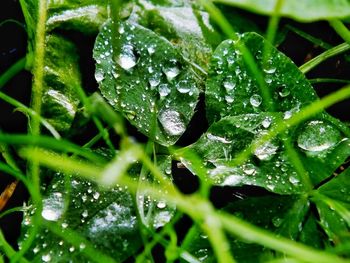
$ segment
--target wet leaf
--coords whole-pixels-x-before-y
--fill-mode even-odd
[[[310,0],[298,2],[291,0],[285,0],[279,12],[284,16],[288,17],[304,22],[308,22],[317,20],[337,18],[346,18],[350,16],[350,3],[346,0],[333,1],[325,0]],[[279,0],[266,0],[262,1],[246,0],[215,0],[215,2],[239,7],[247,10],[253,12],[266,15],[272,15],[274,12],[276,4]]]
[[[127,189],[123,187],[118,187],[107,191],[100,188],[94,183],[74,177],[66,177],[59,173],[56,173],[51,183],[47,188],[44,195],[42,217],[46,220],[57,222],[64,229],[69,228],[74,230],[93,244],[99,250],[103,253],[112,257],[119,262],[124,260],[137,251],[142,244],[141,238],[139,235],[139,226],[132,198]],[[85,244],[81,243],[79,247],[72,246],[70,243],[55,235],[44,228],[37,237],[27,255],[27,259],[35,259],[41,262],[65,262],[71,260],[75,262],[86,262],[88,261],[83,252]],[[22,232],[24,238],[31,227],[31,214],[34,208],[31,208],[25,213]]]
[[[214,52],[210,64],[210,69],[208,78],[206,84],[206,105],[207,117],[210,123],[216,121],[225,116],[233,116],[245,113],[256,113],[270,111],[266,108],[267,102],[262,101],[263,97],[255,77],[251,72],[244,60],[239,47],[244,44],[254,57],[258,66],[263,74],[266,86],[270,92],[274,107],[274,111],[285,112],[284,118],[289,118],[302,107],[317,99],[316,94],[312,87],[294,63],[290,59],[264,40],[264,38],[255,33],[245,33],[239,37],[238,41],[227,40],[221,43]],[[263,63],[262,52],[264,48],[266,44],[270,53],[266,63]]]
[[[173,145],[184,132],[193,114],[198,99],[199,91],[197,80],[190,66],[169,42],[151,31],[136,24],[122,23],[117,29],[120,35],[116,38],[112,38],[113,23],[109,21],[103,27],[96,40],[94,51],[94,57],[96,61],[96,69],[95,76],[102,94],[116,110],[122,112],[127,119],[143,133],[163,145]],[[120,49],[115,51],[119,54],[114,54],[115,43],[119,43]]]
[[[46,45],[44,75],[44,87],[42,99],[42,114],[58,131],[65,132],[69,130],[75,116],[80,100],[76,91],[77,87],[81,86],[81,79],[77,53],[75,46],[72,42],[62,37],[55,35],[48,35],[46,39]]]
[[[292,212],[296,212],[295,217],[302,219],[306,213],[302,210],[296,211],[293,207],[297,207],[298,196],[277,196],[249,197],[243,200],[233,202],[222,210],[232,214],[253,224],[280,234],[282,228],[286,229],[294,229],[295,222],[289,218]],[[273,256],[269,250],[256,244],[249,244],[230,236],[229,239],[231,249],[236,261],[241,263],[246,262],[265,262]],[[192,254],[198,258],[202,262],[215,262],[215,258],[209,243],[208,237],[198,230],[188,250]],[[303,230],[298,228],[298,233]]]
[[[63,0],[65,1],[50,1],[48,7],[47,30],[50,31],[58,27],[71,30],[74,30],[88,34],[93,34],[98,32],[99,28],[107,19],[108,10],[107,5],[108,1],[104,0],[96,1],[89,0],[79,1]]]
[[[208,178],[214,185],[226,185],[230,186],[251,185],[260,186],[272,192],[283,194],[297,193],[303,191],[303,186],[299,177],[289,160],[285,147],[281,140],[277,138],[265,143],[254,151],[249,159],[243,165],[237,166],[232,165],[232,160],[244,149],[250,145],[252,141],[262,136],[267,133],[269,127],[275,124],[282,116],[277,113],[262,113],[258,114],[249,114],[223,118],[219,121],[211,125],[207,132],[195,143],[184,149],[194,151],[201,157],[208,171]],[[182,159],[183,163],[191,170],[191,164],[188,160]]]
[[[129,20],[137,23],[145,27],[150,29],[160,35],[163,36],[179,49],[183,57],[204,69],[206,69],[212,52],[212,48],[209,44],[218,39],[219,37],[212,26],[209,20],[209,14],[193,4],[189,0],[176,2],[172,1],[168,3],[152,3],[152,1],[143,0],[139,2],[140,9],[131,16]]]

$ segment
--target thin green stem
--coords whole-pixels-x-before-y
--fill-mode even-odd
[[[341,38],[349,44],[350,44],[350,32],[346,26],[344,25],[342,21],[335,19],[334,20],[330,20],[329,23]]]
[[[350,49],[350,45],[346,42],[327,50],[299,67],[299,68],[304,74],[308,72],[315,67],[329,58],[340,54]]]
[[[9,259],[16,255],[16,251],[9,245],[4,236],[1,230],[0,231],[0,248],[6,255]],[[20,262],[27,263],[29,262],[26,259],[22,258],[21,257]]]
[[[316,83],[335,83],[350,84],[350,80],[342,79],[323,78],[317,78],[313,79],[309,79],[309,81],[311,84]]]
[[[25,69],[26,63],[26,57],[24,57],[20,59],[7,69],[0,77],[0,89],[4,87],[7,82],[24,69]]]

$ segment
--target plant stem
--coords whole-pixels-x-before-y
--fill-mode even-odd
[[[348,29],[340,20],[334,19],[335,20],[330,20],[329,23],[341,38],[349,44],[350,44],[350,33]]]
[[[350,45],[346,42],[327,50],[299,67],[299,70],[303,73],[305,74],[318,65],[329,58],[335,56],[344,52],[350,49]]]
[[[25,68],[27,59],[28,58],[24,57],[20,59],[7,69],[0,77],[0,89],[4,87],[6,83],[21,71]]]

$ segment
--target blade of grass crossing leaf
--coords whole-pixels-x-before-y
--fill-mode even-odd
[[[0,92],[0,99],[1,99],[12,105],[16,107],[21,111],[22,111],[27,114],[31,117],[34,118],[38,118],[42,125],[57,139],[61,138],[60,134],[57,131],[49,122],[39,115],[38,114],[38,113],[30,108],[27,107],[23,104],[9,96],[4,93]]]
[[[185,197],[176,190],[168,191],[168,195],[164,195],[158,188],[145,184],[142,186],[156,198],[163,198],[168,201],[178,205],[179,209],[188,214],[197,221],[201,221],[209,216],[216,218],[227,231],[247,241],[254,242],[289,255],[308,262],[319,262],[323,263],[333,262],[337,263],[350,261],[343,259],[323,251],[319,251],[301,244],[282,237],[277,237],[273,234],[267,231],[252,225],[233,216],[225,213],[219,213],[210,208],[210,205],[207,200],[203,200],[198,196]],[[91,177],[91,172],[84,168],[82,170],[79,162],[75,160],[71,160],[67,157],[61,156],[56,163],[57,156],[51,157],[46,160],[42,158],[39,159],[40,163],[53,169],[68,172],[76,171],[80,176]],[[120,183],[129,187],[130,191],[136,191],[138,185],[134,180],[123,177]],[[33,158],[33,150],[25,152],[25,158]],[[85,166],[92,169],[96,169],[94,165],[90,164]],[[95,180],[101,172],[99,174],[96,170],[95,176]],[[198,209],[193,209],[194,205]]]
[[[262,102],[269,111],[274,111],[274,105],[272,97],[268,88],[266,85],[264,77],[262,71],[259,69],[255,60],[249,49],[243,43],[239,42],[239,37],[233,28],[217,7],[210,1],[198,0],[207,10],[216,22],[230,39],[234,41],[240,43],[237,46],[242,55],[244,60],[248,67],[251,72],[252,76],[254,76],[257,82],[260,89],[263,100]]]
[[[305,74],[324,61],[331,57],[335,56],[344,52],[350,49],[350,45],[347,43],[343,43],[330,49],[324,52],[312,59],[300,66],[299,69]]]
[[[102,253],[98,250],[94,248],[93,244],[92,244],[87,240],[79,235],[78,233],[73,230],[69,229],[63,229],[57,226],[57,224],[52,223],[45,220],[43,222],[48,229],[55,234],[59,236],[68,242],[76,247],[83,247],[85,248],[81,249],[81,253],[85,255],[91,260],[95,262],[102,263],[111,263],[116,262],[114,259]]]
[[[8,258],[11,258],[16,255],[16,251],[9,245],[4,236],[1,230],[0,231],[0,246],[1,250],[5,253]],[[22,258],[18,261],[20,262],[27,263],[30,262],[23,258]]]
[[[348,29],[343,23],[342,21],[334,19],[335,20],[330,20],[329,23],[341,38],[347,42],[349,45],[350,43],[350,33]]]
[[[350,86],[345,86],[345,87],[317,101],[305,107],[299,112],[294,115],[289,119],[277,122],[275,126],[268,131],[268,133],[257,140],[253,141],[253,143],[239,154],[236,157],[232,162],[232,165],[237,165],[241,164],[248,159],[251,154],[254,150],[273,138],[292,127],[320,112],[336,103],[346,99],[350,97]]]

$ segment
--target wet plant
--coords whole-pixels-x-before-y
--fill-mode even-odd
[[[346,22],[350,14],[350,3],[308,0],[296,4],[289,0],[241,1],[230,0],[202,1],[178,0],[98,1],[34,1],[20,0],[28,37],[28,54],[0,76],[1,89],[22,69],[29,70],[33,75],[31,102],[29,106],[0,91],[0,98],[28,116],[28,132],[24,134],[0,132],[0,171],[13,176],[13,182],[1,197],[1,206],[5,206],[18,182],[25,186],[30,196],[23,206],[3,211],[0,217],[11,216],[12,212],[23,211],[23,220],[17,248],[11,246],[0,231],[1,259],[13,262],[311,262],[349,262],[350,192],[350,171],[346,164],[350,155],[350,126],[327,113],[328,108],[350,97],[349,79],[329,78],[309,79],[306,74],[331,57],[344,56],[349,49],[350,37]],[[286,39],[287,31],[297,34],[325,50],[298,67],[279,47]],[[292,25],[279,25],[282,17],[305,23],[326,20],[343,42],[334,46]],[[321,82],[345,84],[341,89],[319,98],[312,84]],[[82,62],[82,55],[93,58],[95,86],[85,80],[90,78]],[[95,42],[89,53],[78,52],[81,45],[76,35],[93,38]],[[252,12],[266,16],[267,23],[263,31],[248,18]]]

